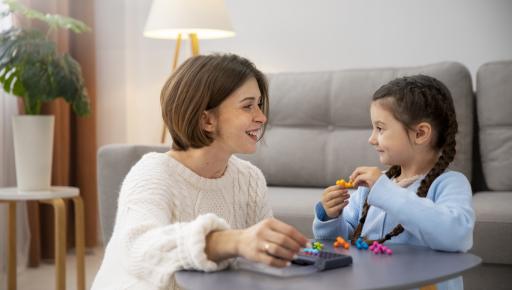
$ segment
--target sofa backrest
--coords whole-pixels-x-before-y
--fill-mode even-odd
[[[348,70],[327,72],[291,73],[269,74],[270,112],[269,121],[263,144],[259,147],[257,153],[252,155],[241,155],[242,158],[249,160],[261,169],[265,176],[269,185],[280,186],[315,186],[322,187],[333,184],[337,178],[346,178],[357,166],[370,165],[383,167],[379,164],[377,154],[367,142],[371,132],[371,123],[369,115],[369,108],[373,93],[382,85],[400,76],[419,74],[426,74],[439,79],[449,88],[454,98],[459,128],[457,139],[457,154],[452,168],[461,171],[470,179],[472,167],[473,106],[474,98],[470,74],[465,66],[450,61],[436,64],[414,67]]]
[[[501,190],[508,191],[512,191],[512,180],[511,176],[512,168],[512,105],[512,61],[502,61],[484,64],[480,67],[477,73],[477,94],[476,99],[479,131],[480,151],[482,162],[482,168],[486,183],[488,188],[495,191]]]

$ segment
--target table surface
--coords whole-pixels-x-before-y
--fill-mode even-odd
[[[16,187],[0,188],[0,200],[7,201],[13,201],[36,200],[44,200],[58,198],[69,198],[74,197],[79,195],[79,189],[75,187],[61,186],[53,186],[48,190],[42,190],[34,191],[20,190]]]
[[[435,251],[425,247],[393,244],[385,245],[393,250],[393,255],[376,255],[366,250],[359,250],[352,246],[347,250],[338,248],[332,249],[332,242],[323,241],[325,249],[336,252],[351,255],[353,259],[353,264],[346,267],[300,276],[286,277],[280,277],[251,271],[236,269],[231,269],[224,271],[209,273],[194,271],[180,271],[176,273],[176,282],[184,289],[209,289],[213,290],[240,289],[305,289],[310,290],[331,289],[411,289],[435,283],[459,276],[463,272],[475,267],[481,263],[481,258],[469,253],[451,253]]]

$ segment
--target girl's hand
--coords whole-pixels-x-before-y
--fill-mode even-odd
[[[338,185],[334,185],[326,188],[322,195],[321,203],[328,217],[332,219],[338,217],[345,206],[346,207],[348,205],[350,194],[349,196],[348,190]]]
[[[305,247],[308,242],[307,238],[301,234],[298,230],[291,226],[276,219],[270,218],[264,220],[253,226],[241,231],[238,240],[237,251],[238,255],[253,261],[262,263],[276,267],[284,267],[288,265],[301,248]]]
[[[350,180],[353,181],[354,186],[357,186],[362,185],[371,188],[377,180],[382,174],[381,170],[377,167],[359,167],[354,170],[354,171],[350,176]]]

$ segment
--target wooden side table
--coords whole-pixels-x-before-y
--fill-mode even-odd
[[[9,204],[8,217],[8,273],[7,282],[9,290],[15,290],[17,287],[16,266],[17,268],[16,253],[16,202],[35,201],[52,205],[54,210],[55,234],[55,264],[56,270],[55,274],[57,290],[64,290],[66,286],[65,282],[66,262],[66,224],[67,220],[66,209],[64,199],[72,199],[75,209],[75,226],[77,281],[77,290],[85,290],[85,263],[84,256],[85,250],[84,227],[84,215],[83,202],[79,194],[79,189],[75,187],[53,186],[50,190],[42,191],[27,191],[19,190],[15,187],[5,188],[0,188],[0,202],[4,202]]]

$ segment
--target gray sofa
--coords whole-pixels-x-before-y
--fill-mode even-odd
[[[311,237],[314,204],[319,200],[324,187],[333,184],[337,178],[347,178],[354,168],[361,165],[379,165],[377,155],[367,142],[370,132],[369,106],[373,92],[383,84],[399,76],[422,73],[434,76],[445,83],[453,94],[459,125],[459,133],[457,137],[457,155],[452,168],[463,172],[472,182],[474,193],[474,205],[477,217],[474,235],[474,248],[470,251],[483,258],[484,264],[464,275],[466,289],[512,289],[512,116],[512,60],[485,64],[478,71],[475,95],[469,71],[459,63],[447,62],[417,67],[368,69],[305,73],[281,73],[268,75],[270,83],[270,116],[266,135],[256,154],[239,156],[252,162],[263,171],[269,186],[269,198],[276,217],[293,225]],[[108,145],[99,150],[98,162],[100,210],[104,241],[108,240],[112,230],[119,187],[122,180],[132,165],[146,152],[169,150],[164,146]]]

